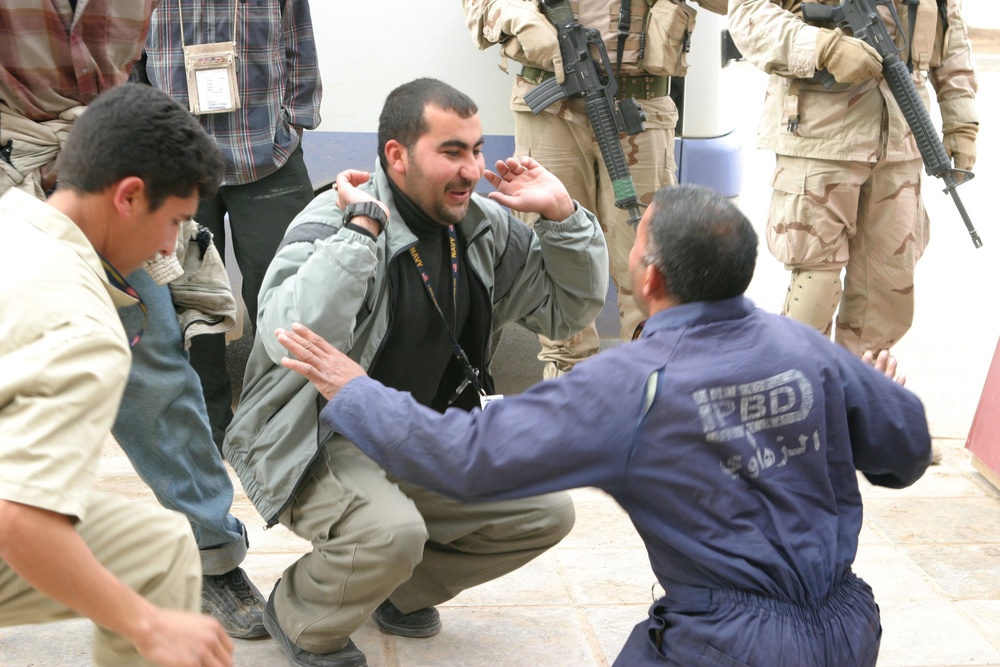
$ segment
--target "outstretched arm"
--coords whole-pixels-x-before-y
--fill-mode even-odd
[[[351,441],[385,469],[398,477],[446,495],[468,501],[520,497],[580,486],[612,487],[625,479],[631,438],[622,436],[634,428],[636,411],[626,407],[608,411],[587,397],[583,387],[594,387],[598,382],[623,405],[638,408],[644,387],[623,377],[609,378],[607,369],[594,364],[582,365],[569,377],[537,385],[524,394],[493,403],[486,411],[451,409],[442,414],[416,403],[412,396],[367,379],[359,366],[300,324],[291,331],[278,331],[279,340],[297,359],[285,359],[282,364],[309,378],[320,392],[330,399],[321,415],[322,422]]]
[[[871,483],[890,488],[902,488],[916,482],[931,462],[931,438],[923,406],[916,396],[901,386],[905,380],[897,371],[895,359],[885,350],[874,356],[867,352],[859,362],[851,353],[838,347],[837,354],[841,361],[841,375],[844,385],[849,431],[855,466]]]

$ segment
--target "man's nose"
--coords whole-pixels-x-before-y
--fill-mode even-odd
[[[161,246],[157,251],[166,256],[172,254],[176,248],[177,240],[181,227],[180,225],[171,225],[164,237],[162,241]]]
[[[484,159],[480,156],[471,153],[462,163],[459,174],[464,179],[473,183],[478,182],[485,172],[485,166]]]

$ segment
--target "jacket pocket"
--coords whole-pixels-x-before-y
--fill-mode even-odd
[[[662,76],[684,76],[688,68],[686,55],[690,47],[690,36],[695,27],[696,11],[685,3],[674,0],[659,0],[649,9],[645,30],[645,42],[641,62],[641,68],[651,75]]]
[[[797,90],[799,121],[795,135],[803,137],[834,139],[843,139],[846,118],[851,100],[851,85],[837,83],[828,90],[820,84],[802,82],[797,86],[792,86],[788,93],[793,96]]]

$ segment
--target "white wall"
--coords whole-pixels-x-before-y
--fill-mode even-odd
[[[521,66],[510,60],[510,76],[499,69],[500,58],[498,46],[479,52],[469,34],[459,0],[416,2],[409,0],[372,0],[352,4],[337,0],[312,0],[311,7],[324,84],[321,131],[350,132],[374,132],[385,96],[398,85],[418,77],[428,76],[444,80],[472,97],[479,106],[485,135],[513,135],[513,122],[509,104],[513,75]],[[700,9],[691,53],[688,86],[691,108],[688,136],[717,136],[727,133],[735,124],[735,106],[727,103],[727,73],[720,71],[719,32],[726,27],[724,18]]]
[[[962,15],[966,22],[969,26],[983,29],[1000,29],[1000,4],[995,0],[963,0],[962,5]]]
[[[364,2],[344,2],[340,0],[312,0],[311,8],[324,85],[321,131],[352,132],[374,132],[385,97],[396,86],[416,78],[426,76],[443,80],[469,95],[479,106],[485,135],[513,135],[513,123],[508,104],[513,78],[499,70],[499,50],[495,47],[481,52],[474,45],[467,29],[461,5],[457,0],[418,2],[411,0],[368,0]]]

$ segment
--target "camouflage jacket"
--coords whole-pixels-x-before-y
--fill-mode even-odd
[[[921,158],[916,143],[885,81],[881,77],[858,84],[836,84],[827,90],[815,77],[817,27],[806,24],[800,17],[801,0],[729,0],[731,35],[746,58],[771,75],[758,130],[758,146],[783,155],[835,160],[873,161],[882,156],[891,162]],[[947,23],[940,19],[937,0],[920,0],[911,48],[900,53],[901,60],[913,59],[913,79],[927,107],[930,99],[924,82],[929,79],[936,94],[944,124],[979,121],[974,102],[977,86],[967,28],[960,14],[960,0],[940,0],[947,13]],[[888,29],[901,48],[906,42],[885,7],[879,7]],[[908,6],[901,0],[895,2],[903,29],[909,31]],[[840,0],[817,0],[820,4],[839,5]],[[797,127],[788,122],[793,113],[799,116]]]

